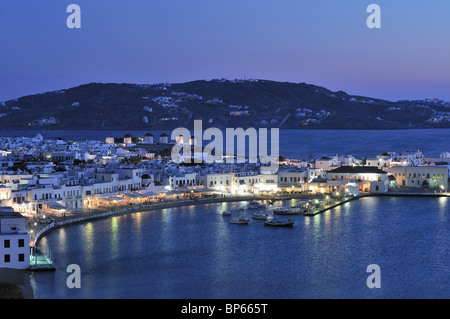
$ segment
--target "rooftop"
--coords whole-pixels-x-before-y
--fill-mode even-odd
[[[15,210],[11,207],[0,207],[0,219],[5,218],[23,218],[23,217],[20,213],[13,211]]]
[[[329,173],[365,173],[382,174],[386,174],[388,173],[375,167],[365,166],[355,166],[357,167],[349,166],[341,166],[337,168],[329,171]]]

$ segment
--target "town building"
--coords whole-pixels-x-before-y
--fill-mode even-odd
[[[0,268],[27,269],[30,265],[30,237],[26,230],[26,225],[25,218],[20,214],[14,211],[14,209],[6,207],[0,207]]]
[[[433,188],[438,189],[448,189],[448,184],[449,170],[447,166],[435,166],[395,166],[390,169],[390,174],[396,178],[398,186],[411,187]]]
[[[327,179],[328,191],[335,191],[344,192],[348,183],[353,182],[358,186],[360,192],[369,193],[381,193],[389,191],[389,181],[387,172],[374,167],[358,166],[342,166],[328,172]]]

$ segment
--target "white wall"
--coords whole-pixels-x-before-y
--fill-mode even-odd
[[[0,234],[0,268],[4,268],[25,269],[30,266],[30,248],[29,243],[30,239],[28,233],[18,233],[14,234]],[[5,240],[9,240],[9,248],[5,248]],[[19,247],[19,241],[21,238],[23,241],[23,247]],[[19,261],[19,255],[23,253],[23,261]],[[9,262],[5,262],[5,256],[9,254]]]

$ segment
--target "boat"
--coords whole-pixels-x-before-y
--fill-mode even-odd
[[[222,215],[225,216],[230,216],[233,214],[229,211],[223,211]]]
[[[230,223],[235,224],[241,224],[245,225],[249,224],[250,220],[248,219],[242,218],[238,218],[240,219],[235,219],[230,221]]]
[[[277,215],[297,215],[304,214],[302,213],[306,210],[303,208],[278,208],[273,210],[273,213]]]
[[[248,208],[253,209],[263,208],[267,207],[263,204],[256,201],[251,201],[249,205],[248,204]]]
[[[267,214],[260,214],[256,213],[252,215],[252,218],[256,220],[267,220],[267,219],[269,215]]]
[[[274,220],[265,221],[264,224],[266,226],[284,227],[293,227],[294,223],[294,220],[289,219],[286,221],[280,221],[276,219],[272,219]]]
[[[306,208],[306,207],[308,203],[307,201],[301,201],[299,204],[291,206],[291,208]]]

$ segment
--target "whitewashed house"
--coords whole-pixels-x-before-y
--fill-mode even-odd
[[[16,212],[11,208],[0,208],[0,268],[27,269],[30,265],[30,237],[26,230],[26,222],[24,217],[20,214]]]

